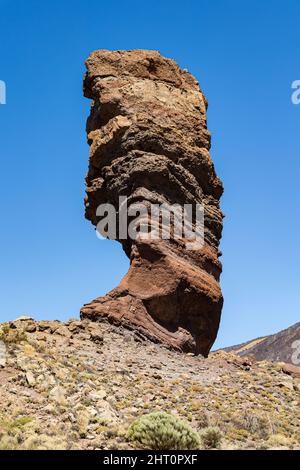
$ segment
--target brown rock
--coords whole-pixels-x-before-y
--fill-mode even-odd
[[[294,377],[300,378],[300,367],[295,365],[289,364],[284,364],[282,368],[282,371],[285,373]]]
[[[229,360],[229,363],[233,363],[235,365],[239,367],[246,368],[248,368],[247,369],[251,367],[253,362],[251,359],[252,358],[244,357],[235,356],[232,360]]]
[[[103,297],[95,300],[81,309],[81,319],[88,318],[95,321],[104,317],[110,321],[136,330],[145,337],[183,351],[207,355],[215,339],[218,330],[223,300],[219,284],[221,269],[218,248],[222,230],[222,214],[219,207],[219,201],[223,190],[209,154],[210,138],[206,123],[206,101],[195,78],[186,71],[180,69],[174,61],[163,57],[156,51],[100,51],[93,52],[86,61],[87,71],[84,82],[84,95],[93,100],[91,113],[87,123],[87,129],[90,152],[89,170],[86,180],[86,217],[96,226],[101,218],[95,214],[99,205],[109,203],[118,208],[120,195],[127,197],[128,210],[153,203],[158,204],[190,204],[194,207],[198,204],[204,206],[204,245],[194,250],[189,249],[186,237],[156,240],[134,239],[125,239],[118,230],[116,236],[130,259],[130,268],[118,287]],[[165,222],[160,220],[158,226],[163,232],[166,228]],[[149,220],[147,216],[142,222],[147,226]],[[121,212],[117,211],[118,223]],[[193,229],[196,224],[193,216]]]

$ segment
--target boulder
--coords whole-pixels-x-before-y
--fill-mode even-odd
[[[287,364],[289,363],[282,365],[282,371],[287,374],[297,378],[300,378],[300,367],[292,364]]]

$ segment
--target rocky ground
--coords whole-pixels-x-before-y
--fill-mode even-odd
[[[211,354],[208,359],[174,352],[145,340],[134,332],[103,323],[72,320],[65,324],[54,321],[36,322],[27,318],[0,325],[1,348],[0,353],[0,449],[131,449],[133,445],[127,438],[127,429],[134,419],[152,411],[163,410],[177,415],[198,430],[208,425],[219,426],[223,436],[221,445],[222,449],[241,449],[300,448],[300,379],[286,373],[281,363],[256,362],[251,364],[247,359],[222,351]]]

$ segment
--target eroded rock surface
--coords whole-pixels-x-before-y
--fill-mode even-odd
[[[223,300],[219,284],[221,269],[218,248],[222,230],[222,214],[219,207],[219,201],[223,190],[209,153],[210,137],[206,123],[206,113],[207,103],[195,78],[185,70],[181,70],[174,61],[163,57],[157,52],[141,50],[131,51],[99,51],[92,53],[86,62],[87,70],[84,82],[84,95],[92,100],[91,113],[87,123],[87,131],[90,148],[89,170],[86,180],[86,216],[95,226],[99,221],[96,212],[99,205],[109,203],[119,208],[119,196],[127,196],[128,208],[140,204],[202,204],[204,208],[205,224],[205,244],[196,250],[188,250],[186,238],[166,240],[124,239],[117,232],[117,236],[130,260],[130,268],[118,287],[106,295],[91,302],[81,309],[81,318],[88,318],[95,321],[105,318],[133,329],[154,341],[158,341],[177,349],[207,355],[215,339],[218,330]],[[163,221],[159,227],[163,231]]]

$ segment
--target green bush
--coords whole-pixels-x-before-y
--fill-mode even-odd
[[[191,450],[199,448],[200,441],[198,433],[187,424],[176,417],[165,412],[153,412],[139,418],[133,422],[128,431],[128,438],[143,448],[155,450]]]
[[[202,444],[205,449],[211,449],[215,448],[216,449],[220,448],[222,438],[222,434],[219,428],[217,427],[208,427],[200,431],[200,437]]]

